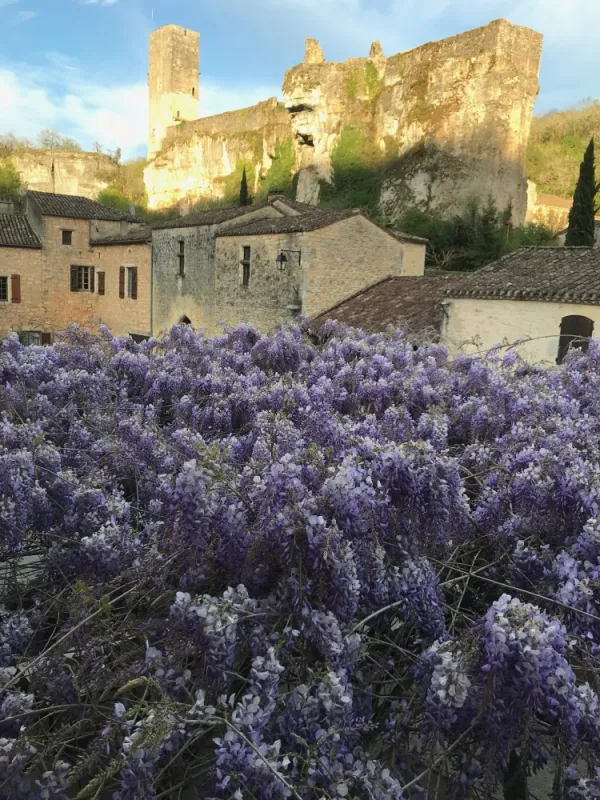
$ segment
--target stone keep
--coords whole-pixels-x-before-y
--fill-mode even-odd
[[[148,76],[149,98],[149,132],[148,151],[150,156],[159,150],[168,128],[182,121],[196,120],[199,115],[199,77],[200,37],[199,33],[174,25],[166,25],[153,32],[150,37],[149,71]]]

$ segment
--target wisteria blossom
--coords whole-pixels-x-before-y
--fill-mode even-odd
[[[524,797],[517,788],[541,773],[554,784],[553,800],[600,797],[600,345],[592,340],[588,353],[572,352],[560,368],[524,364],[515,351],[451,358],[439,345],[415,345],[399,330],[369,335],[328,322],[316,335],[303,323],[265,336],[246,324],[211,339],[179,325],[160,338],[138,343],[73,327],[50,347],[25,347],[12,335],[0,344],[0,800],[203,798],[211,800],[331,800],[400,800],[441,797],[454,798]]]

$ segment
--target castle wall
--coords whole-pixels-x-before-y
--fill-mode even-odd
[[[331,175],[331,154],[338,136],[346,126],[360,129],[368,140],[364,159],[383,174],[382,211],[394,220],[410,205],[450,213],[473,197],[484,198],[491,194],[502,209],[512,202],[515,222],[524,220],[527,204],[525,153],[537,89],[542,37],[533,31],[498,19],[487,26],[386,58],[352,59],[342,64],[302,64],[286,72],[283,89],[299,144],[299,161],[325,179]]]
[[[251,108],[185,124],[167,130],[163,146],[144,173],[151,207],[160,208],[188,197],[222,197],[227,191],[227,176],[236,180],[236,163],[247,160],[255,169],[254,192],[260,184],[260,177],[270,165],[276,137],[294,142],[295,169],[301,169],[298,199],[314,203],[318,197],[318,181],[332,179],[332,155],[345,129],[358,129],[363,137],[360,167],[376,171],[381,185],[380,210],[393,220],[411,206],[454,214],[474,197],[484,201],[491,194],[501,209],[512,203],[514,223],[519,224],[526,218],[525,152],[538,85],[542,37],[534,31],[498,19],[489,25],[386,58],[377,42],[373,44],[369,58],[354,58],[342,63],[326,63],[317,43],[309,41],[305,62],[287,71],[282,86],[287,113],[273,100]]]
[[[24,188],[31,190],[83,196],[95,200],[100,192],[108,186],[111,176],[115,174],[118,168],[114,161],[106,154],[71,151],[26,150],[11,155],[10,160],[20,175]]]
[[[222,198],[231,193],[239,193],[240,169],[235,170],[241,162],[254,166],[254,174],[247,175],[251,193],[256,194],[261,187],[261,177],[265,175],[272,162],[276,141],[291,140],[289,115],[274,98],[249,108],[185,123],[169,129],[162,149],[147,166],[144,175],[150,209],[168,207],[184,199],[192,201],[203,197]]]

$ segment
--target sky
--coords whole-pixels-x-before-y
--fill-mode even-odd
[[[600,51],[595,40],[600,27],[600,0],[0,0],[0,134],[12,133],[35,140],[40,131],[49,128],[76,139],[84,149],[92,149],[96,142],[109,149],[120,147],[125,157],[145,155],[147,139],[147,102],[148,38],[151,31],[170,22],[201,32],[200,116],[206,116],[243,107],[280,94],[284,70],[302,61],[306,36],[319,39],[327,62],[368,55],[371,42],[379,39],[387,55],[455,34],[503,17],[514,23],[531,27],[545,35],[536,114],[574,106],[588,98],[599,98]]]

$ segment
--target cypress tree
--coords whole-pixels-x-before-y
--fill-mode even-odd
[[[251,200],[248,189],[246,171],[244,167],[240,188],[239,205],[242,206],[246,206],[251,204]]]
[[[595,181],[594,140],[592,137],[586,151],[580,167],[580,173],[574,195],[573,205],[569,214],[569,222],[565,242],[565,246],[594,246],[595,222],[595,197],[599,187]]]

